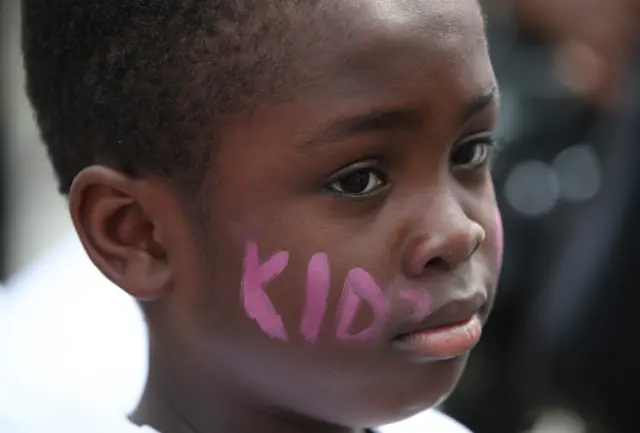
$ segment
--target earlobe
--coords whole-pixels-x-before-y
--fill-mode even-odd
[[[69,207],[74,226],[90,258],[105,276],[135,298],[142,301],[154,301],[168,292],[171,286],[172,273],[165,249],[155,235],[157,230],[154,219],[143,206],[145,193],[144,180],[135,179],[110,168],[99,166],[93,166],[83,170],[75,179],[69,195]]]

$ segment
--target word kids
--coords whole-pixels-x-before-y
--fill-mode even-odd
[[[390,302],[372,276],[362,268],[353,268],[348,272],[344,281],[342,294],[338,309],[338,318],[336,336],[339,340],[365,341],[381,331],[389,317],[391,309]],[[288,265],[289,254],[286,250],[277,252],[260,264],[257,243],[248,243],[245,250],[243,276],[241,282],[241,300],[246,313],[251,319],[255,320],[262,330],[271,338],[286,341],[289,337],[281,317],[270,300],[266,291],[268,283],[282,273]],[[330,287],[330,267],[328,257],[325,253],[316,253],[310,258],[306,275],[306,298],[299,330],[303,338],[311,343],[316,341],[325,315]],[[424,319],[429,313],[430,303],[427,291],[405,290],[398,295],[413,306],[412,319],[417,322]],[[366,329],[354,334],[348,331],[362,302],[367,303],[373,312],[373,321]]]

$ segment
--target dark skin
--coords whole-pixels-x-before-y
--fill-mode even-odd
[[[304,80],[284,102],[262,103],[251,116],[232,118],[224,125],[221,142],[207,180],[205,207],[210,217],[197,223],[169,181],[151,176],[132,178],[104,166],[89,167],[77,176],[69,198],[74,224],[92,260],[107,277],[143,303],[151,338],[149,382],[133,421],[153,426],[164,433],[199,432],[307,432],[352,431],[400,420],[440,403],[452,390],[463,370],[468,354],[445,360],[417,359],[393,348],[393,338],[407,322],[408,307],[400,301],[397,288],[408,284],[429,291],[435,308],[473,293],[482,295],[481,320],[486,321],[494,296],[500,265],[500,222],[487,160],[497,109],[496,83],[487,52],[481,15],[475,0],[345,2],[316,17],[318,31],[312,36],[329,49],[301,52],[295,76]],[[370,272],[392,304],[391,316],[382,334],[362,343],[336,340],[335,318],[346,273],[357,266]],[[269,338],[243,310],[239,295],[244,250],[247,241],[256,241],[263,261],[281,249],[290,252],[289,266],[266,289],[291,338],[285,342]],[[312,254],[326,252],[331,266],[331,284],[326,319],[315,344],[308,344],[297,332],[304,303],[306,267]],[[353,329],[364,329],[372,320],[371,310],[360,308]]]

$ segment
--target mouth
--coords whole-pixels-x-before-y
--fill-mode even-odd
[[[393,341],[397,348],[417,355],[421,357],[437,360],[444,360],[458,357],[467,353],[479,342],[482,331],[482,322],[480,316],[482,310],[487,301],[486,294],[479,292],[467,298],[451,300],[433,312],[423,321],[410,327],[399,334]]]

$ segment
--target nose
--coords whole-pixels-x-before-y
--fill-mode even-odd
[[[470,260],[475,253],[485,240],[486,232],[481,225],[467,216],[458,203],[446,202],[431,207],[420,220],[420,221],[406,245],[403,256],[403,266],[408,276],[412,278],[419,278],[430,270],[443,271],[451,270]]]

